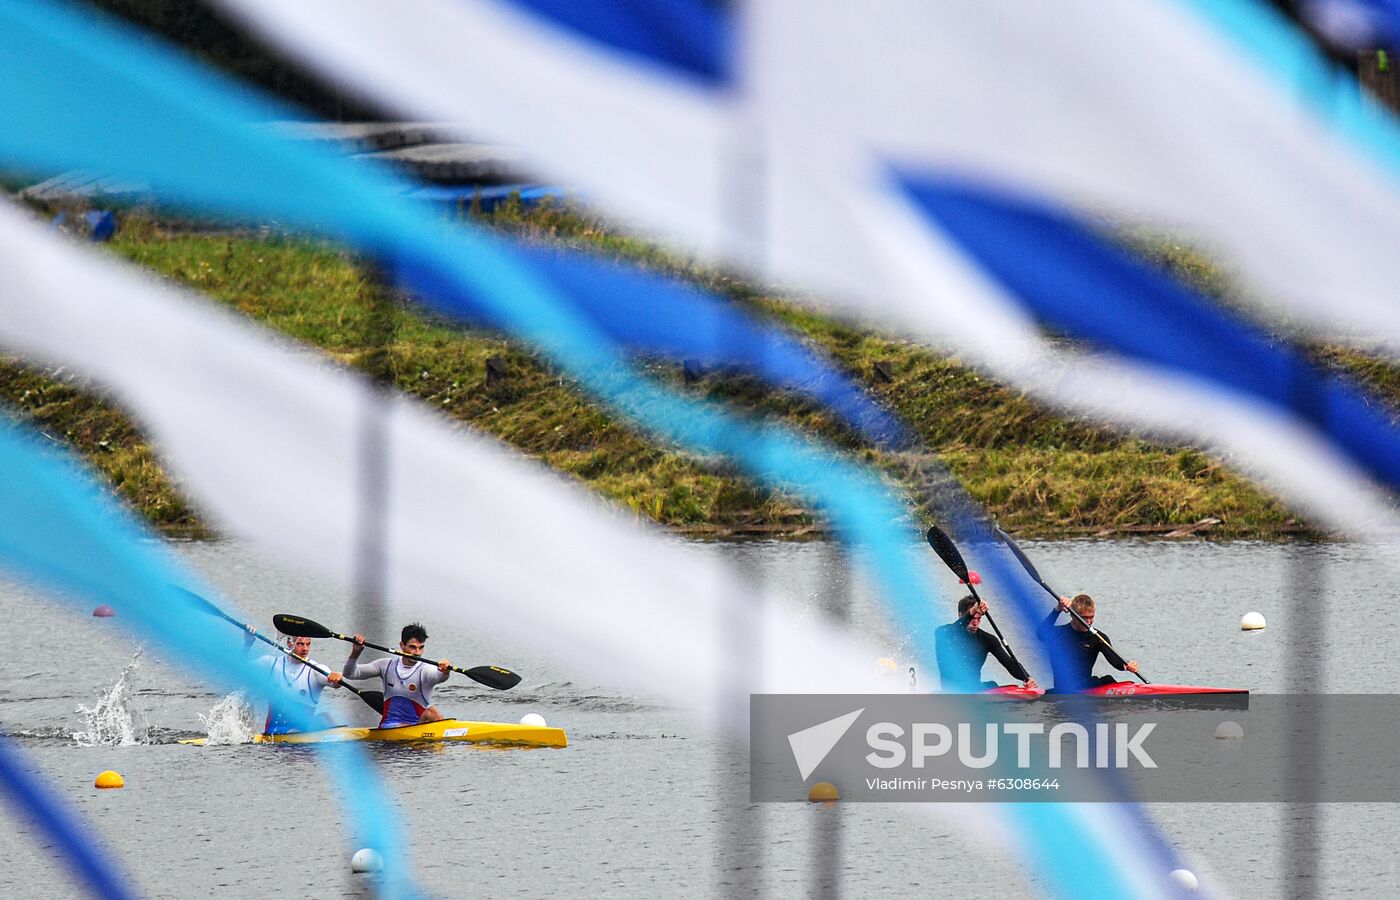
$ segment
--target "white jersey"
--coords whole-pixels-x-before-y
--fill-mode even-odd
[[[310,666],[301,662],[287,654],[280,653],[275,655],[266,655],[259,657],[255,664],[267,667],[276,683],[285,686],[287,690],[307,707],[307,713],[318,704],[322,692],[329,683],[328,677]],[[281,708],[275,702],[269,706],[263,733],[274,734],[300,730],[296,723],[301,717],[287,715],[285,705]]]
[[[329,683],[328,677],[311,666],[303,663],[285,654],[269,655],[260,656],[256,664],[268,667],[275,681],[281,685],[285,685],[290,692],[311,706],[318,704],[322,692]]]
[[[380,727],[392,727],[417,723],[423,711],[431,705],[432,688],[446,679],[446,675],[433,666],[418,662],[410,662],[400,657],[386,657],[362,664],[357,662],[352,652],[344,666],[342,676],[352,679],[366,679],[377,675],[382,679],[385,704]]]

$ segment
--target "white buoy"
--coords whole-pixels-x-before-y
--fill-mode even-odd
[[[1256,631],[1266,629],[1266,622],[1263,615],[1254,611],[1245,614],[1242,618],[1240,624],[1241,631]]]
[[[1197,892],[1199,886],[1197,878],[1191,871],[1184,869],[1176,869],[1169,873],[1169,878],[1177,887],[1186,892],[1193,893]]]
[[[543,716],[534,712],[525,714],[521,719],[519,724],[528,725],[543,727],[547,726],[547,722]]]
[[[366,848],[358,850],[352,857],[351,862],[352,873],[367,873],[380,871],[382,867],[382,860],[379,854],[373,849]]]
[[[1215,731],[1215,738],[1223,740],[1236,740],[1243,739],[1244,735],[1244,730],[1240,724],[1231,720],[1221,721]]]

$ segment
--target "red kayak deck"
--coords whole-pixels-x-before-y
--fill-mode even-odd
[[[1115,683],[1100,685],[1075,694],[1086,696],[1111,697],[1139,697],[1143,698],[1160,697],[1215,697],[1225,695],[1248,695],[1249,691],[1242,689],[1164,684],[1147,684],[1131,681],[1119,681]],[[1047,695],[1043,689],[1028,690],[1018,684],[989,689],[983,693],[988,697],[1009,700],[1032,700]],[[1048,696],[1065,696],[1052,693]]]

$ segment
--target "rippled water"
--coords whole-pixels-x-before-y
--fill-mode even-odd
[[[460,716],[509,722],[533,711],[569,731],[568,750],[494,751],[464,746],[371,748],[412,829],[408,850],[422,886],[438,895],[586,893],[619,896],[802,893],[833,881],[845,895],[1002,897],[1034,892],[1038,880],[1021,868],[1019,847],[1036,836],[1007,834],[946,806],[855,804],[830,809],[799,804],[767,805],[746,816],[744,750],[699,729],[684,712],[591,683],[533,650],[430,621],[431,649],[456,661],[499,662],[526,676],[519,688],[499,695],[454,680],[434,694],[440,705]],[[364,881],[350,874],[340,812],[310,748],[245,744],[257,719],[235,698],[217,694],[138,648],[107,619],[79,617],[20,588],[0,585],[0,615],[10,628],[13,652],[0,661],[0,731],[13,738],[35,767],[87,817],[114,858],[149,897],[246,896],[277,891],[321,897],[358,894]],[[1080,541],[1025,545],[1047,580],[1064,594],[1088,589],[1100,602],[1098,623],[1156,681],[1241,686],[1258,693],[1297,690],[1299,673],[1318,672],[1316,687],[1331,692],[1393,692],[1400,672],[1400,637],[1387,609],[1395,573],[1355,546]],[[1289,858],[1315,856],[1323,895],[1394,895],[1400,890],[1395,854],[1375,851],[1397,837],[1397,809],[1381,804],[1330,805],[1315,809],[1257,804],[1156,804],[1149,812],[1164,836],[1189,855],[1205,884],[1246,897],[1285,894]],[[876,638],[903,665],[900,635],[887,633],[859,578],[849,577],[827,544],[687,544],[694,553],[727,556],[789,592],[810,615],[839,615]],[[262,562],[237,543],[179,544],[176,550],[266,627],[275,611],[303,613],[333,626],[349,626],[346,597]],[[76,892],[21,821],[0,819],[0,895],[67,896]],[[930,561],[930,616],[950,620],[951,576]],[[342,721],[363,724],[374,718],[355,698],[328,692],[325,704]],[[997,620],[1029,663],[1033,643],[1005,609]],[[91,779],[107,767],[123,772],[126,790],[95,791]],[[1250,609],[1265,614],[1270,628],[1253,636],[1238,631],[1239,616]],[[315,657],[338,666],[342,645],[317,641]],[[175,740],[211,733],[223,746],[185,747]],[[390,621],[411,618],[415,611],[394,609]],[[1295,827],[1315,815],[1317,828]]]

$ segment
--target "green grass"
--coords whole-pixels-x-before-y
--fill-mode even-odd
[[[18,364],[12,359],[0,358],[0,394],[7,408],[39,431],[42,435],[77,452],[108,482],[117,497],[144,517],[151,524],[170,536],[207,537],[211,534],[165,472],[128,417],[64,375]]]
[[[780,419],[876,466],[906,497],[910,511],[927,516],[927,489],[941,462],[1009,531],[1038,536],[1171,530],[1209,518],[1222,520],[1207,533],[1224,537],[1274,538],[1301,528],[1292,512],[1242,478],[1192,449],[1164,445],[1054,412],[952,360],[906,340],[861,331],[618,232],[603,221],[562,206],[526,212],[509,203],[484,220],[492,226],[527,240],[574,247],[688,279],[720,293],[825,352],[912,427],[923,441],[920,453],[882,454],[865,447],[831,415],[804,398],[735,375],[711,375],[685,386],[678,361],[641,360],[650,376],[695,398],[720,400],[749,414]],[[382,368],[392,383],[455,422],[487,432],[651,520],[695,532],[759,531],[800,534],[820,525],[820,519],[793,496],[743,480],[731,467],[658,443],[596,405],[527,348],[490,331],[457,329],[394,305]],[[326,244],[244,233],[183,231],[138,215],[127,217],[110,251],[208,296],[353,368],[377,367],[375,348],[383,331],[373,288],[353,256]],[[12,362],[0,367],[0,394],[48,434],[73,446],[99,469],[123,499],[168,533],[201,535],[208,532],[123,413],[75,385]],[[1148,237],[1130,236],[1129,245],[1231,304],[1230,283],[1196,251]],[[1400,370],[1351,351],[1315,348],[1322,363],[1351,372],[1390,398],[1400,393]],[[509,374],[502,384],[486,385],[486,361],[502,357]],[[877,363],[893,374],[889,383],[873,377]]]

